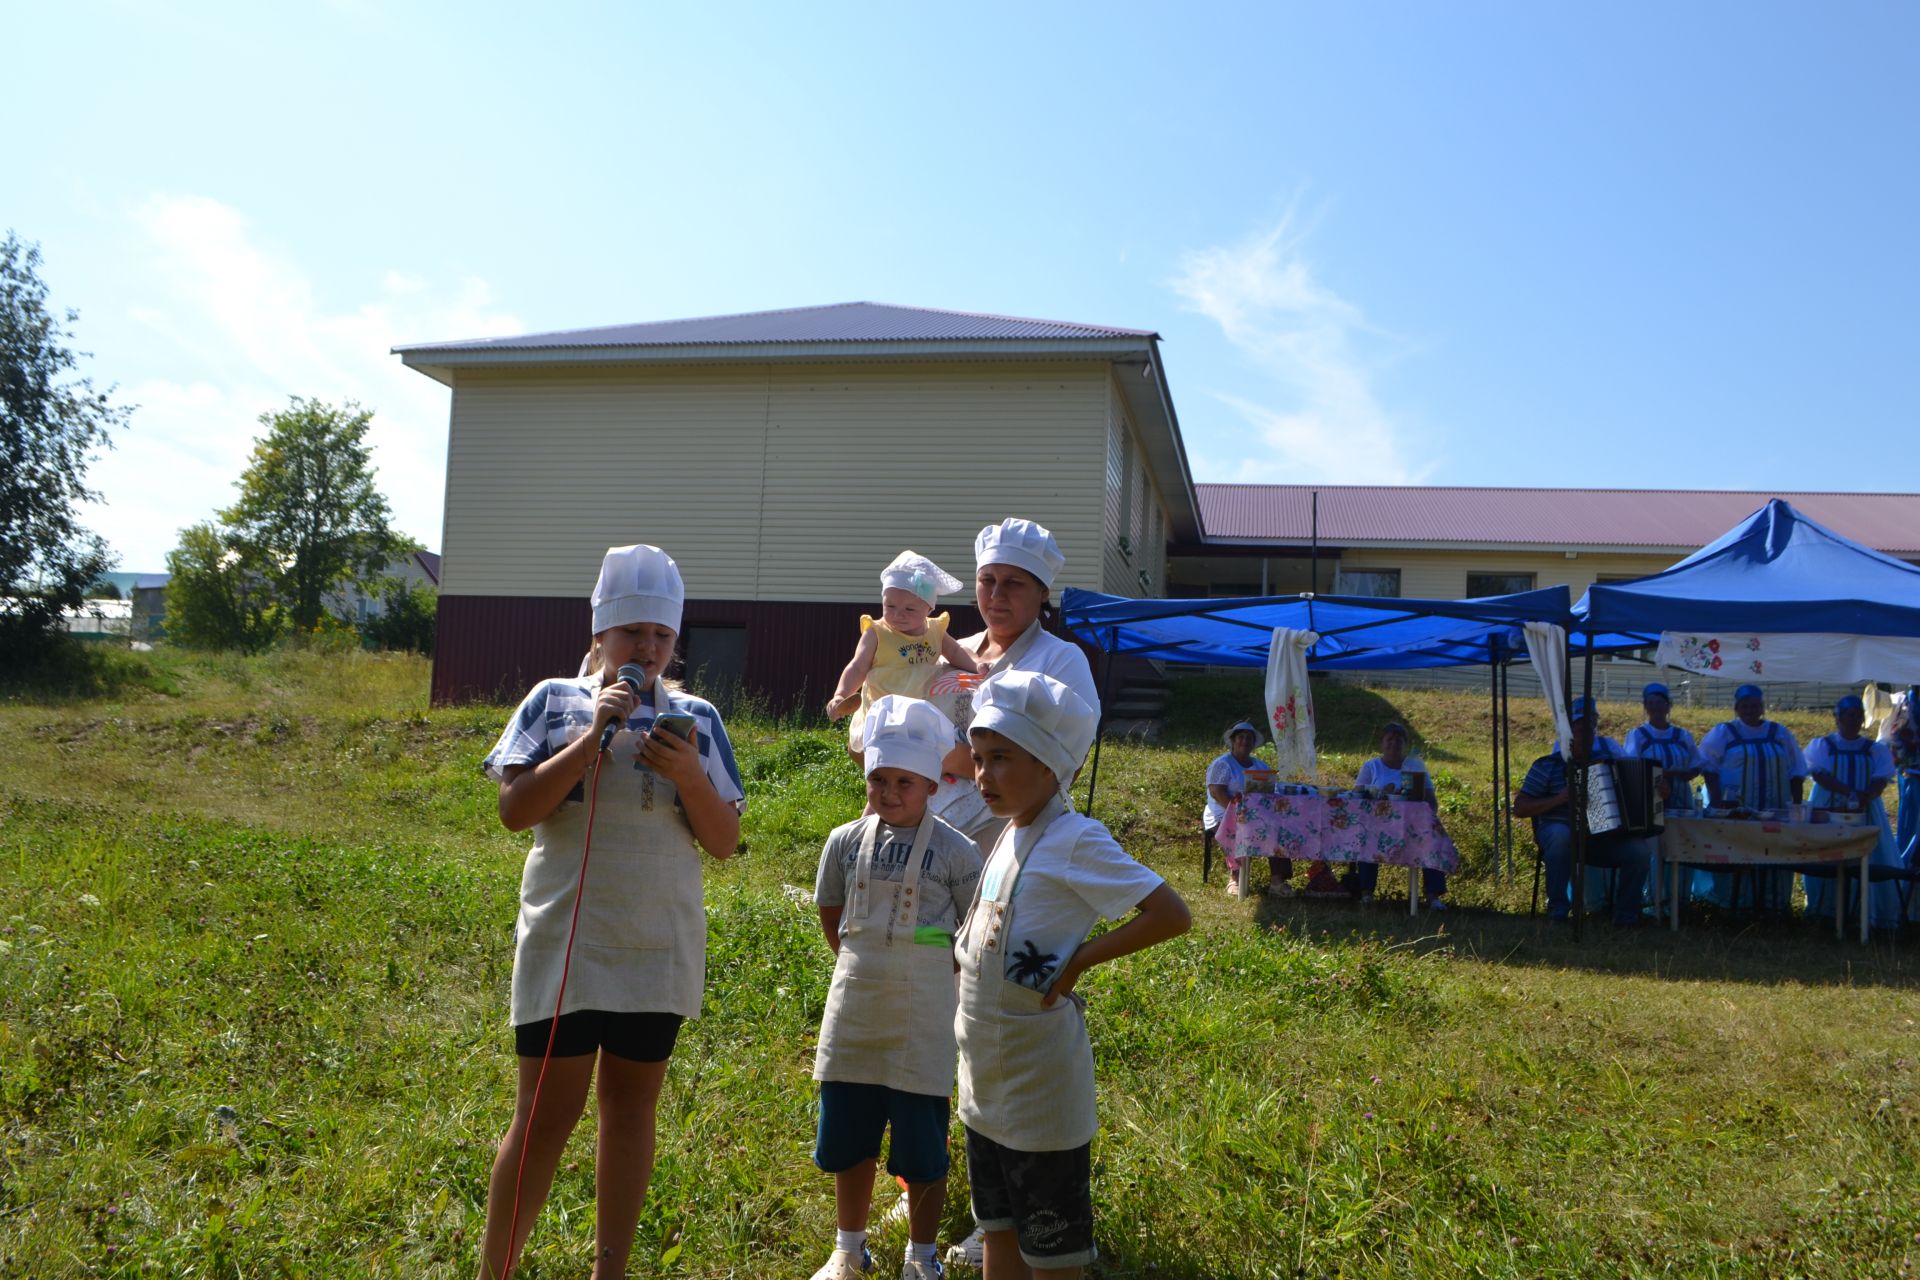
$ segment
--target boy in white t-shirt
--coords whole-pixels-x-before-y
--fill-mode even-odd
[[[934,1239],[945,1202],[949,1105],[955,1070],[953,933],[975,893],[982,862],[974,842],[927,811],[955,726],[928,702],[889,693],[869,704],[863,740],[869,814],[829,833],[817,872],[815,898],[827,943],[837,958],[819,1038],[813,1077],[821,1083],[815,1164],[835,1178],[837,1230],[834,1251],[813,1280],[859,1280],[877,1271],[865,1242],[875,1171],[884,1134],[891,1129],[887,1169],[907,1187],[909,1240],[900,1280],[939,1280],[943,1273]]]
[[[1031,1275],[1038,1280],[1078,1277],[1094,1257],[1090,1149],[1097,1126],[1092,1056],[1077,982],[1087,969],[1184,933],[1191,922],[1185,902],[1159,876],[1128,857],[1101,823],[1070,812],[1064,795],[1094,738],[1098,714],[1068,686],[1042,673],[1006,671],[990,677],[976,693],[969,738],[980,794],[994,814],[1010,821],[982,871],[979,893],[956,942],[961,981],[956,1029],[960,1052],[959,1114],[965,1126],[973,1214],[985,1234],[985,1280]],[[1122,925],[1088,942],[1094,923],[1130,916]]]

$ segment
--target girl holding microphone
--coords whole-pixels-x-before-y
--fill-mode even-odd
[[[509,1274],[551,1186],[560,1157],[597,1077],[595,1280],[623,1277],[653,1167],[657,1104],[680,1025],[700,1011],[706,944],[701,851],[725,859],[737,846],[744,793],[727,734],[713,705],[662,682],[680,627],[685,588],[672,558],[645,544],[608,549],[593,596],[593,647],[587,669],[577,678],[544,680],[527,694],[482,766],[500,783],[499,816],[508,830],[535,832],[521,887],[510,1007],[519,1067],[515,1112],[492,1169],[479,1277],[496,1280]]]

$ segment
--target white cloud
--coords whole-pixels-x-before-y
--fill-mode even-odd
[[[1237,480],[1252,482],[1337,482],[1401,484],[1418,482],[1438,465],[1434,458],[1417,458],[1406,431],[1382,406],[1371,385],[1374,367],[1361,348],[1389,337],[1368,325],[1360,308],[1316,281],[1291,209],[1272,230],[1236,244],[1186,252],[1171,286],[1186,308],[1217,323],[1226,339],[1277,387],[1271,398],[1214,390],[1212,394],[1244,418],[1265,441],[1264,457],[1252,460],[1236,449]]]
[[[441,534],[448,405],[447,388],[401,365],[389,351],[396,343],[519,333],[522,323],[496,307],[484,281],[469,279],[447,288],[401,269],[368,264],[368,298],[340,309],[321,304],[313,275],[285,251],[263,242],[240,210],[203,196],[155,196],[133,209],[124,314],[137,333],[141,375],[123,380],[115,402],[137,405],[130,426],[89,470],[88,482],[105,500],[83,512],[83,523],[107,537],[127,570],[158,571],[181,529],[230,504],[260,427],[258,415],[282,408],[293,395],[334,402],[353,399],[376,414],[369,440],[397,528],[437,549]]]

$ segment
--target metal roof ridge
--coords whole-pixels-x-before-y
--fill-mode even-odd
[[[1196,481],[1195,488],[1248,490],[1257,489],[1279,489],[1324,492],[1330,490],[1393,492],[1402,491],[1480,493],[1509,492],[1532,493],[1619,494],[1663,494],[1791,497],[1795,496],[1920,498],[1920,492],[1892,490],[1734,489],[1690,488],[1637,488],[1615,487],[1424,485],[1414,484],[1394,485],[1237,482]]]
[[[484,349],[495,344],[549,340],[552,347],[598,348],[636,345],[632,331],[707,324],[744,319],[811,314],[862,307],[892,311],[1091,331],[1106,336],[1161,340],[1157,331],[1083,322],[1045,319],[863,300],[646,321],[626,322],[471,339],[459,339],[392,346],[389,353],[400,354],[456,349]],[[790,338],[730,338],[671,343],[667,345],[768,345],[794,341]],[[973,335],[954,338],[928,337],[922,340],[964,342],[1049,341],[1036,335]],[[566,342],[561,340],[605,333],[619,330],[628,336],[618,340]],[[815,337],[806,341],[854,344],[864,342],[893,340],[856,337]]]

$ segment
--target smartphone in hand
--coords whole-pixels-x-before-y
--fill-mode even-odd
[[[659,714],[653,722],[652,731],[670,733],[686,741],[690,741],[696,722],[695,716],[689,713],[669,711]]]

